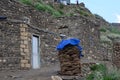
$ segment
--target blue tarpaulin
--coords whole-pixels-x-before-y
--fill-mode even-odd
[[[3,20],[8,18],[5,16],[0,16],[0,20]]]
[[[80,56],[83,56],[81,52],[82,52],[82,47],[79,45],[80,41],[79,39],[75,38],[71,38],[69,39],[64,39],[66,40],[63,39],[57,46],[57,50],[63,50],[64,47],[68,45],[70,45],[77,46],[80,52]]]
[[[57,50],[62,50],[65,46],[70,45],[74,45],[72,46],[79,45],[80,41],[79,39],[75,38],[71,38],[69,39],[64,39],[66,40],[63,39],[57,46]]]

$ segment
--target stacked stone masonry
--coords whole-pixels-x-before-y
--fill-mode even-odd
[[[9,69],[20,69],[20,62],[21,58],[20,53],[20,45],[19,47],[20,43],[20,33],[19,24],[14,23],[14,24],[9,23],[5,22],[0,22],[0,70]]]
[[[113,59],[112,57],[113,61],[112,59],[114,65],[118,68],[120,69],[120,42],[114,42],[113,45]]]
[[[70,37],[74,37],[79,39],[81,40],[80,44],[83,48],[83,52],[82,53],[84,54],[84,58],[87,59],[88,59],[89,56],[91,59],[95,59],[100,60],[102,56],[100,57],[101,54],[99,48],[100,50],[99,41],[99,35],[100,37],[99,29],[99,25],[96,24],[96,23],[86,19],[86,18],[79,16],[74,16],[70,17],[63,17],[56,20],[52,20],[54,21],[54,25],[58,26],[56,28],[57,31],[55,32],[65,34],[68,38]]]
[[[31,41],[32,41],[31,37],[34,33],[35,34],[39,35],[41,39],[40,38],[41,43],[40,46],[41,52],[40,50],[41,61],[41,65],[48,65],[57,61],[58,61],[57,55],[57,51],[55,49],[56,46],[60,40],[60,38],[59,36],[55,36],[35,29],[25,24],[11,23],[9,22],[8,24],[5,20],[5,22],[1,22],[1,26],[4,26],[5,24],[5,27],[1,27],[0,32],[1,32],[0,36],[1,40],[0,39],[1,43],[0,44],[2,45],[0,49],[1,49],[1,54],[6,53],[4,54],[8,54],[11,52],[8,50],[13,50],[13,53],[18,56],[16,56],[15,59],[17,59],[17,67],[15,66],[11,68],[20,69],[26,69],[31,68],[31,51],[32,53],[31,46]],[[62,33],[71,37],[73,37],[73,36],[80,39],[81,40],[81,44],[83,48],[83,54],[85,54],[85,59],[87,56],[91,56],[91,54],[96,54],[98,53],[97,50],[99,36],[95,34],[98,34],[98,32],[97,32],[99,27],[96,27],[94,24],[94,23],[88,21],[88,22],[85,21],[84,23],[80,21],[82,21],[82,17],[70,17],[72,18],[68,18],[57,20],[54,23],[50,24],[52,23],[47,24],[49,25],[47,30],[52,31],[58,33]],[[12,46],[8,47],[8,49],[4,48],[4,45],[9,45],[7,44],[10,43],[12,43]],[[1,56],[1,60],[0,61],[3,62],[7,60],[2,59],[5,57],[3,56]],[[12,59],[8,61],[12,61],[13,58],[13,55],[11,58],[11,56],[8,58]],[[77,19],[77,22],[76,20],[74,25],[74,21],[72,19]],[[65,28],[59,28],[61,27],[65,27],[63,26],[68,26]],[[56,28],[51,28],[54,26]],[[13,61],[14,63],[15,61],[15,60]],[[88,24],[90,25],[85,25]],[[88,26],[91,25],[93,26]],[[36,27],[38,26],[33,26]],[[10,67],[9,69],[11,69]],[[79,23],[80,22],[82,23]],[[4,36],[5,35],[7,36]]]
[[[0,49],[0,70],[15,69],[29,69],[31,67],[30,60],[30,50],[28,46],[29,45],[28,40],[28,25],[19,23],[13,23],[9,22],[9,24],[5,21],[6,22],[1,22],[0,25],[0,46],[1,44]]]
[[[21,40],[20,43],[21,41],[20,48],[20,53],[22,58],[21,59],[21,68],[30,68],[31,67],[30,62],[30,54],[28,44],[29,44],[28,41],[28,25],[24,24],[21,24],[20,27],[20,36]]]

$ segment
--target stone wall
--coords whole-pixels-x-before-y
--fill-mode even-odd
[[[99,54],[100,53],[99,48],[100,48],[99,45],[99,35],[100,37],[99,29],[99,25],[95,22],[85,18],[81,16],[75,16],[71,17],[64,17],[57,19],[53,21],[54,23],[55,24],[51,23],[53,24],[49,24],[49,26],[51,25],[50,29],[51,28],[54,27],[54,32],[56,29],[56,33],[61,33],[67,35],[69,37],[73,37],[77,38],[81,40],[81,45],[83,48],[83,53],[85,56],[85,58],[96,59],[100,59]],[[52,28],[51,30],[53,31]]]
[[[83,48],[83,54],[85,55],[85,59],[86,58],[92,57],[90,58],[93,59],[100,58],[92,55],[98,55],[99,43],[99,26],[94,23],[93,22],[88,20],[83,17],[73,16],[75,17],[66,17],[57,19],[53,19],[53,22],[49,23],[46,24],[49,24],[45,27],[47,27],[46,31],[45,29],[43,30],[38,27],[39,26],[34,26],[21,23],[9,22],[5,21],[1,22],[0,37],[0,44],[2,45],[0,49],[1,49],[1,54],[0,52],[1,58],[1,64],[5,64],[3,65],[1,65],[1,69],[6,67],[2,67],[5,66],[9,69],[27,69],[31,68],[31,63],[32,45],[32,35],[34,34],[40,36],[40,50],[41,64],[42,66],[47,65],[54,64],[59,61],[58,60],[57,54],[58,52],[56,49],[57,44],[61,41],[59,40],[61,40],[59,35],[55,35],[61,33],[67,35],[67,37],[73,37],[77,38],[81,40],[81,44]],[[56,34],[50,34],[50,32],[54,32]],[[47,31],[49,32],[44,32]],[[8,62],[11,61],[13,62]],[[9,66],[6,66],[7,65]]]
[[[19,65],[21,57],[20,54],[20,44],[21,40],[20,37],[20,33],[19,24],[15,23],[14,24],[10,22],[5,22],[7,21],[3,22],[1,20],[0,25],[0,70],[5,69],[20,69],[20,63]]]
[[[28,26],[29,27],[28,31],[29,33],[28,38],[29,36],[29,45],[28,43],[29,47],[30,53],[32,53],[31,45],[32,41],[31,43],[32,39],[32,35],[36,35],[40,37],[40,48],[39,46],[40,50],[40,56],[41,66],[49,65],[52,64],[56,64],[54,63],[58,62],[58,60],[56,46],[60,40],[61,39],[57,39],[61,37],[56,36],[53,34],[47,33],[49,32],[53,32],[51,31],[47,29],[48,30],[42,29],[40,29],[40,28],[36,26],[30,26],[32,25]]]
[[[28,28],[28,25],[24,24],[20,24],[19,28],[20,26],[20,37],[21,39],[20,44],[21,42],[20,47],[21,61],[20,60],[21,69],[27,69],[31,68],[31,61],[30,63],[31,59],[31,55],[29,47],[29,40],[30,40],[28,36],[29,35],[28,30],[29,26]]]
[[[31,51],[30,53],[31,47],[31,43],[29,43],[31,39],[29,38],[28,25],[27,25],[23,23],[9,22],[11,21],[7,22],[9,21],[1,21],[0,24],[0,46],[1,44],[0,49],[0,70],[15,69],[30,69],[31,67]]]
[[[120,42],[118,41],[119,42],[114,42],[113,45],[113,53],[112,60],[114,65],[118,68],[120,68]]]

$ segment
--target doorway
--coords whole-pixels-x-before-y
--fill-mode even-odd
[[[33,35],[32,38],[32,68],[35,69],[39,69],[40,67],[40,49],[39,44],[40,46],[40,42],[39,39],[40,41],[39,36]]]

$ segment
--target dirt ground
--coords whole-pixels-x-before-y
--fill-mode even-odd
[[[5,70],[7,71],[3,70],[5,71],[0,71],[0,80],[52,80],[51,77],[51,76],[55,76],[58,75],[58,71],[60,71],[60,67],[59,63],[55,63],[57,64],[53,64],[46,66],[41,66],[41,68],[40,69],[36,69],[24,70],[15,70],[17,71],[13,70]],[[104,62],[98,61],[98,63],[102,63],[107,65],[109,68],[111,66],[112,68],[111,64],[112,65],[111,63],[107,61],[108,62]],[[81,60],[82,63],[89,63],[89,61],[87,60]],[[96,61],[92,61],[95,62],[96,64]]]
[[[33,70],[34,69],[30,70],[18,70],[14,71],[16,70],[10,71],[11,70],[5,71],[0,71],[0,80],[51,80],[51,76],[53,75],[57,75],[58,73],[56,72],[60,70],[60,69],[58,64],[54,65],[56,64],[53,64],[49,66],[45,66],[44,68],[44,66],[39,69]]]

